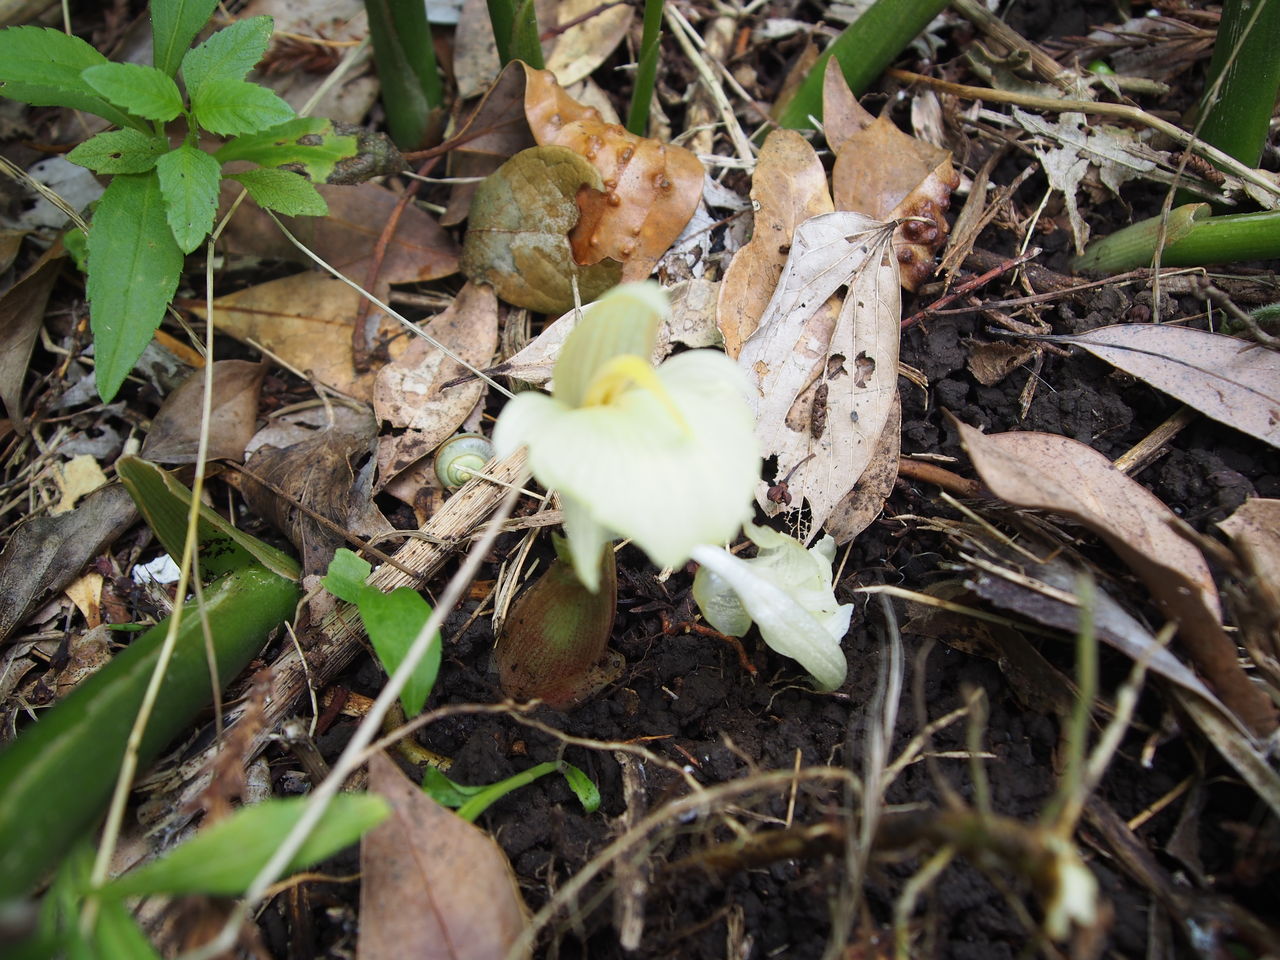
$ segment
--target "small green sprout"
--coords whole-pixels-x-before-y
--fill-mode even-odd
[[[838,604],[834,595],[832,568],[835,550],[834,538],[826,536],[808,550],[798,540],[768,528],[746,524],[747,535],[759,548],[756,558],[743,560],[718,547],[700,546],[693,551],[693,557],[701,566],[694,580],[693,596],[704,617],[718,632],[742,637],[755,621],[765,642],[774,650],[799,662],[823,690],[836,689],[844,680],[848,665],[840,644],[849,627],[854,606]]]
[[[729,541],[748,515],[760,467],[752,414],[744,399],[745,382],[735,363],[719,351],[695,350],[675,356],[656,368],[649,362],[660,325],[671,309],[659,285],[648,282],[620,285],[588,308],[565,342],[554,370],[553,394],[523,392],[506,405],[492,435],[500,457],[527,444],[532,472],[542,485],[559,491],[575,574],[593,592],[599,588],[601,549],[615,537],[630,537],[659,566],[675,566],[688,560],[695,545]]]

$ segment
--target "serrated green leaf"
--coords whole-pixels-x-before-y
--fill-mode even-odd
[[[176,288],[184,259],[167,222],[158,178],[154,171],[144,174],[124,174],[115,176],[99,201],[90,226],[88,242],[89,268],[87,287],[95,346],[97,388],[102,399],[109,403],[151,339]]]
[[[159,158],[155,164],[165,205],[168,223],[180,248],[185,253],[190,253],[206,238],[212,228],[216,212],[221,169],[219,163],[209,154],[186,143]]]
[[[272,799],[238,810],[232,817],[205,829],[161,859],[122,876],[103,888],[103,895],[114,898],[136,895],[200,893],[233,896],[243,893],[273,853],[282,838],[296,825],[309,798]],[[340,794],[334,797],[321,819],[285,870],[296,871],[326,858],[352,844],[389,815],[391,809],[382,797],[366,794]]]
[[[25,26],[0,30],[0,95],[37,106],[59,106],[91,112],[122,127],[141,123],[100,97],[80,75],[85,68],[109,63],[106,58],[83,40],[50,28]]]
[[[269,168],[258,168],[228,177],[243,184],[254,201],[263,207],[290,216],[306,215],[311,216],[325,216],[329,213],[327,203],[311,182],[300,174],[289,171]]]
[[[186,53],[182,61],[181,74],[188,90],[191,94],[209,79],[243,80],[248,72],[261,60],[270,42],[274,20],[268,16],[260,16],[237,22],[215,33],[205,41]]]
[[[330,120],[323,118],[299,117],[269,129],[234,139],[214,153],[221,164],[239,160],[256,162],[264,167],[296,166],[314,183],[325,182],[339,162],[357,155],[359,148],[357,136],[336,133]]]
[[[85,68],[81,73],[82,78],[92,89],[112,103],[137,116],[156,121],[170,121],[181,112],[183,103],[180,91],[171,77],[153,67],[127,63],[107,63]]]
[[[99,174],[145,173],[153,168],[158,157],[169,149],[169,144],[164,138],[132,129],[124,129],[101,133],[80,144],[67,155],[68,159]]]
[[[156,68],[171,77],[175,75],[180,64],[191,43],[208,20],[217,4],[217,0],[153,0],[150,5],[153,35],[153,62]]]
[[[242,80],[209,78],[192,95],[192,108],[199,126],[215,134],[226,136],[262,131],[293,118],[295,113],[289,105],[270,90]]]

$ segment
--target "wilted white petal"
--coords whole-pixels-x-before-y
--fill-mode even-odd
[[[741,637],[751,628],[752,620],[736,593],[726,580],[705,566],[700,566],[695,576],[692,591],[695,602],[704,617],[713,629],[730,636]]]
[[[811,675],[820,689],[833,690],[842,683],[847,671],[847,663],[838,638],[833,638],[824,625],[812,616],[783,589],[759,574],[748,562],[735,557],[722,548],[701,545],[693,549],[692,558],[719,576],[733,588],[746,611],[758,626],[765,641],[772,649],[799,662]]]

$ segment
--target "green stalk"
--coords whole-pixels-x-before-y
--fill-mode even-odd
[[[1165,233],[1165,244],[1160,256],[1161,265],[1173,267],[1198,266],[1247,260],[1262,260],[1280,258],[1280,210],[1209,217],[1209,204],[1197,203],[1177,207],[1170,213]],[[1152,265],[1159,236],[1160,218],[1156,217],[1130,226],[1091,245],[1072,262],[1072,269],[1081,272],[1109,274]]]
[[[442,104],[444,97],[443,85],[438,72],[433,41],[424,6],[419,0],[365,0],[371,39],[391,137],[401,150],[419,149],[428,131],[431,112]]]
[[[645,0],[643,33],[634,86],[626,126],[631,133],[641,137],[646,136],[651,103],[656,79],[656,70],[660,47],[663,0]]]
[[[43,874],[100,815],[109,801],[129,734],[168,629],[167,619],[144,633],[0,753],[0,784],[4,784],[4,803],[0,805],[0,901],[27,894]],[[292,614],[298,597],[298,585],[256,564],[224,577],[205,590],[205,612],[217,652],[219,685],[224,686],[259,652],[269,632]],[[210,703],[213,695],[199,612],[193,602],[184,609],[174,654],[140,748],[139,763],[148,763]]]
[[[537,69],[544,69],[544,63],[533,0],[487,0],[488,11],[500,61],[503,66],[514,60],[520,60]]]
[[[1280,0],[1226,0],[1208,75],[1208,87],[1200,108],[1208,115],[1198,131],[1202,139],[1252,167],[1258,167],[1280,84]]]
[[[821,54],[789,103],[779,105],[774,112],[780,127],[806,130],[815,126],[810,117],[821,118],[823,83],[826,61],[834,55],[854,95],[859,96],[946,5],[948,0],[877,0]]]

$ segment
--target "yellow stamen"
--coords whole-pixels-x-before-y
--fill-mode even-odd
[[[662,403],[680,429],[686,434],[692,433],[689,426],[653,367],[641,357],[629,354],[621,354],[613,357],[602,366],[591,380],[583,400],[583,406],[611,405],[624,393],[633,387],[648,391]]]

